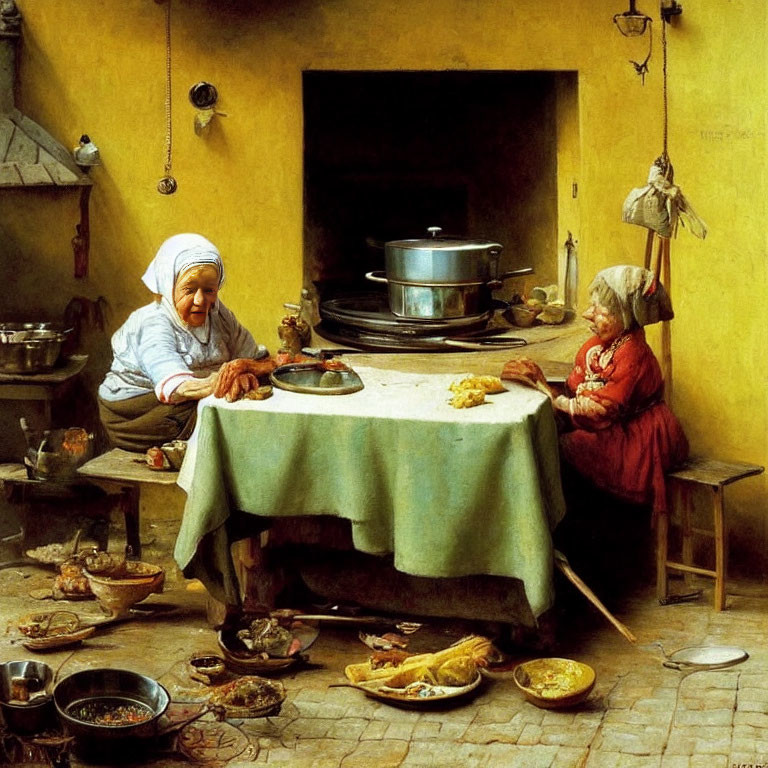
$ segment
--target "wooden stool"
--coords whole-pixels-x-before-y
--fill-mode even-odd
[[[765,467],[753,464],[724,462],[693,456],[683,465],[667,474],[669,497],[669,514],[660,515],[657,522],[657,593],[660,603],[668,599],[668,572],[672,570],[690,574],[704,576],[715,580],[714,606],[717,611],[725,609],[725,586],[727,566],[727,535],[725,523],[723,490],[725,486],[743,478],[762,473]],[[695,528],[691,527],[691,492],[696,485],[709,487],[712,491],[714,522],[713,530]],[[715,571],[693,565],[693,534],[714,537],[715,551]],[[675,508],[679,509],[682,532],[682,562],[668,560],[668,539],[669,517]]]

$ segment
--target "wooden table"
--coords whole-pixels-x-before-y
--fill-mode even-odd
[[[52,402],[66,393],[88,361],[88,355],[73,355],[64,361],[62,365],[48,372],[24,375],[20,374],[0,373],[0,399],[43,402],[45,428],[50,428],[52,423]]]

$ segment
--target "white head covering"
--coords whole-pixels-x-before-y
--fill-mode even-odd
[[[189,327],[181,321],[176,310],[173,299],[173,291],[177,277],[191,267],[209,264],[216,266],[219,273],[219,287],[224,279],[223,263],[217,247],[203,236],[191,233],[173,235],[163,243],[142,277],[142,281],[152,292],[161,296],[161,304],[175,324],[191,332],[203,342],[209,337],[209,317],[202,328]],[[211,308],[211,312],[218,311],[218,302]]]
[[[628,329],[634,325],[643,326],[674,318],[674,314],[669,296],[663,286],[656,278],[654,273],[641,267],[628,265],[621,265],[607,268],[599,272],[589,286],[589,292],[603,293],[606,288],[612,293],[622,317],[624,328]]]
[[[215,265],[219,272],[219,287],[224,279],[223,264],[218,250],[215,245],[201,235],[189,233],[173,235],[163,243],[141,279],[154,294],[159,294],[173,303],[173,290],[176,279],[181,273],[194,266],[208,264]]]

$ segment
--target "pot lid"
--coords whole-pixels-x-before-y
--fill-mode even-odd
[[[471,239],[452,236],[441,236],[441,227],[429,227],[427,231],[431,233],[431,237],[416,239],[405,239],[385,242],[385,246],[406,249],[438,251],[474,250],[494,248],[503,249],[502,245],[494,241],[481,239]]]

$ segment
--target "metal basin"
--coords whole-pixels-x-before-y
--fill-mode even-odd
[[[15,374],[33,374],[52,369],[56,364],[60,356],[62,344],[66,337],[64,333],[48,323],[0,323],[0,373]]]

